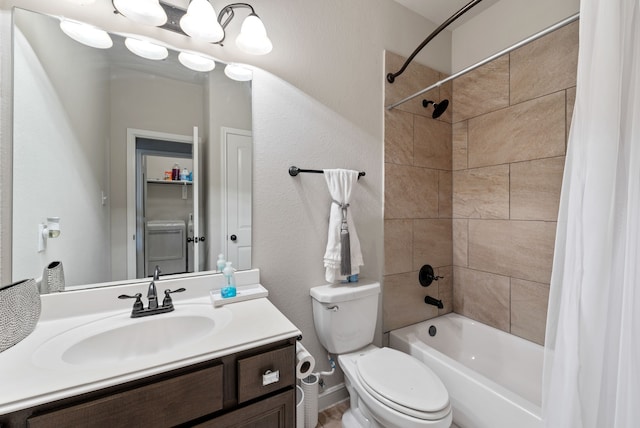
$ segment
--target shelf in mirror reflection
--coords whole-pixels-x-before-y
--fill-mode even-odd
[[[181,184],[192,185],[193,183],[192,181],[184,180],[173,180],[153,179],[148,179],[147,181],[148,183],[159,184]]]

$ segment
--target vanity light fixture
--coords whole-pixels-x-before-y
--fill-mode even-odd
[[[223,39],[225,34],[223,28],[217,20],[216,12],[211,4],[206,0],[191,0],[186,13],[180,20],[180,28],[188,35],[193,38],[207,42],[217,42]]]
[[[38,226],[38,252],[43,252],[46,248],[47,238],[56,238],[60,236],[60,217],[47,217],[47,224],[41,223]]]
[[[112,47],[113,43],[112,39],[106,31],[100,29],[85,23],[63,19],[60,22],[60,28],[65,34],[76,41],[91,47],[105,49]]]
[[[179,62],[186,67],[192,70],[202,72],[207,72],[213,70],[215,67],[215,62],[213,59],[197,54],[186,52],[180,52],[178,56]]]
[[[247,67],[238,64],[230,63],[225,67],[224,72],[226,76],[234,80],[239,81],[247,81],[252,80],[252,70]]]
[[[254,55],[263,55],[271,52],[273,46],[271,40],[267,37],[266,29],[263,23],[256,13],[252,6],[246,3],[233,3],[224,7],[218,16],[218,21],[224,30],[235,15],[234,9],[243,8],[248,8],[251,12],[245,19],[242,24],[240,33],[236,39],[236,44],[238,48],[246,53]],[[218,43],[222,44],[224,38]]]
[[[167,15],[164,8],[160,4],[159,0],[111,0],[114,7],[118,12],[135,22],[142,24],[154,26],[163,26],[167,21]]]
[[[269,53],[273,47],[272,42],[268,37],[264,24],[258,16],[252,6],[246,3],[233,3],[223,7],[217,17],[215,10],[208,0],[191,0],[186,11],[169,4],[156,0],[112,0],[113,5],[117,12],[137,22],[143,22],[176,32],[187,35],[197,40],[222,45],[226,37],[225,31],[228,25],[235,15],[235,10],[245,8],[251,12],[243,22],[240,33],[236,39],[236,44],[243,52],[254,55],[263,55]],[[157,5],[163,10],[163,19],[158,19],[151,24],[152,20],[141,21],[137,18],[144,14],[140,12],[135,13],[129,9],[136,5],[136,10],[142,9],[142,5],[151,5]]]
[[[240,33],[236,39],[236,45],[244,52],[254,55],[263,55],[269,53],[273,47],[272,43],[267,36],[266,30],[264,24],[256,14],[253,11],[243,22]]]
[[[146,40],[129,37],[125,39],[125,46],[133,53],[143,58],[151,60],[162,60],[168,57],[168,49],[165,47]]]

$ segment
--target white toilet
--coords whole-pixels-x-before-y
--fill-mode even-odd
[[[311,288],[315,328],[320,341],[330,354],[338,354],[338,360],[345,376],[345,382],[350,395],[350,409],[343,415],[342,423],[345,428],[358,427],[413,428],[426,427],[433,428],[450,427],[452,423],[452,412],[448,393],[442,382],[426,365],[409,355],[390,348],[379,348],[371,344],[373,340],[377,318],[380,283],[365,283],[333,284]]]

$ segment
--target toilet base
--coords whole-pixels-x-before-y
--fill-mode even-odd
[[[369,352],[379,349],[371,344],[366,347],[353,353],[340,355],[338,360],[345,376],[345,384],[350,396],[350,409],[343,415],[342,422],[344,428],[449,428],[452,423],[452,416],[451,412],[441,420],[425,420],[399,414],[394,410],[387,407],[368,394],[360,384],[356,372],[357,359]],[[397,420],[397,423],[391,423],[390,420]]]
[[[362,422],[358,416],[356,416],[357,408],[356,411],[349,409],[343,414],[341,422],[343,428],[368,428],[372,426],[366,420],[366,424],[360,423]]]

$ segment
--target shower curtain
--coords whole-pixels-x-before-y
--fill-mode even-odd
[[[640,426],[640,103],[640,0],[580,0],[580,34],[576,101],[569,139],[559,215],[547,322],[543,398],[543,413],[546,427],[561,428],[601,427],[620,428]]]

